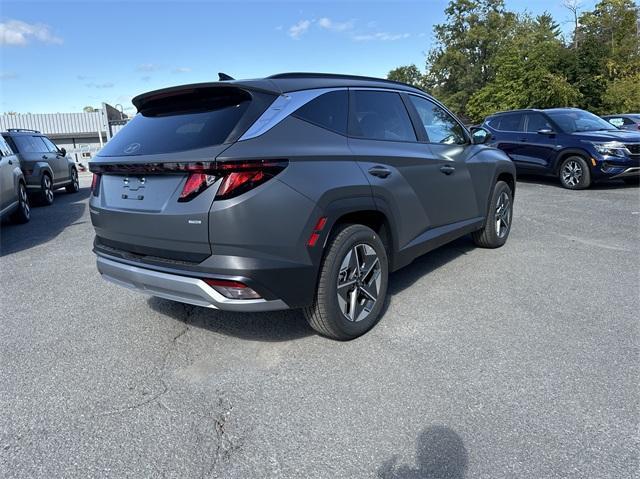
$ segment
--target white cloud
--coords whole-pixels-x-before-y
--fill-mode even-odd
[[[309,20],[301,20],[289,28],[288,33],[291,38],[298,39],[302,35],[307,32],[312,22]]]
[[[31,24],[18,20],[8,20],[5,22],[0,23],[0,44],[5,45],[25,46],[32,40],[50,44],[62,44],[63,40],[52,33],[50,27],[44,24]]]
[[[17,73],[13,72],[1,72],[0,75],[0,80],[5,80],[14,79],[18,78],[18,77]]]
[[[191,72],[191,68],[189,67],[177,67],[172,70],[174,74],[175,73],[186,73]]]
[[[100,83],[91,82],[85,84],[86,87],[91,88],[101,89],[110,88],[114,87],[114,84],[112,82],[108,82]]]
[[[408,38],[412,35],[409,33],[402,33],[394,34],[386,32],[375,32],[377,33],[353,35],[353,39],[356,41],[371,41],[375,40],[386,41],[392,41],[404,39]]]
[[[137,71],[142,72],[151,72],[159,70],[161,68],[160,65],[155,64],[151,63],[144,63],[139,65],[136,69]]]
[[[318,26],[324,29],[329,30],[340,32],[350,30],[354,27],[354,21],[340,22],[336,22],[327,17],[323,17],[318,20]]]

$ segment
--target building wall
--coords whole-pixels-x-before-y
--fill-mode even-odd
[[[33,129],[45,134],[60,148],[64,147],[68,156],[84,166],[93,158],[104,144],[125,125],[129,118],[108,104],[102,103],[103,108],[94,112],[39,114],[30,114],[0,115],[0,132],[12,128]]]

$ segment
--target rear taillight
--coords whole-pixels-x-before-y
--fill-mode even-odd
[[[183,202],[190,201],[218,179],[222,180],[215,199],[229,199],[246,192],[264,183],[278,174],[287,166],[288,161],[272,161],[258,160],[252,161],[217,163],[211,168],[204,169],[200,172],[192,172],[186,181],[178,201]]]
[[[97,173],[94,173],[92,178],[91,189],[93,196],[98,196],[99,194],[99,190],[101,179],[101,174]]]
[[[223,180],[216,195],[216,199],[227,199],[232,198],[248,191],[264,183],[279,174],[288,164],[287,160],[280,161],[261,160],[257,161],[231,162],[217,164]]]
[[[101,174],[136,175],[181,174],[188,173],[187,179],[179,196],[178,202],[188,202],[197,196],[218,180],[222,180],[216,196],[217,199],[229,199],[246,192],[264,183],[278,174],[288,165],[288,160],[248,160],[246,161],[234,161],[220,162],[216,161],[131,164],[90,163],[90,169],[94,174],[94,182],[98,182],[94,194],[97,195]]]
[[[179,197],[178,202],[186,202],[195,197],[216,181],[216,176],[204,173],[190,173]]]
[[[260,299],[261,297],[258,293],[243,283],[238,281],[205,278],[204,281],[210,286],[225,297],[232,299]]]

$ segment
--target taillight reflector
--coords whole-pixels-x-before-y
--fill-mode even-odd
[[[243,283],[238,281],[217,279],[205,278],[203,281],[224,296],[231,299],[260,299],[261,297],[258,293]]]

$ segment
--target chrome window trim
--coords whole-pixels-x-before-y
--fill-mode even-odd
[[[290,115],[309,102],[322,95],[334,91],[346,90],[349,88],[343,87],[329,88],[302,90],[285,93],[277,97],[271,105],[267,109],[249,128],[237,141],[243,141],[258,137],[270,130]]]

